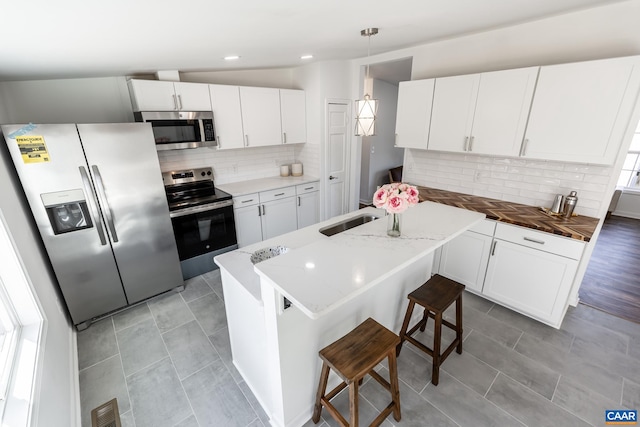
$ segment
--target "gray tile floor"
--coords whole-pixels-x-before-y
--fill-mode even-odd
[[[430,383],[431,359],[407,343],[398,359],[401,393],[402,420],[398,423],[390,416],[383,426],[603,426],[605,409],[640,409],[640,326],[582,305],[570,309],[560,330],[553,329],[467,292],[464,297],[464,351],[462,355],[452,354],[441,368],[440,383],[436,388]],[[203,426],[267,427],[268,418],[232,364],[219,271],[214,271],[187,281],[185,292],[166,294],[96,323],[78,335],[81,404],[83,427],[90,427],[90,409],[117,396],[124,427]],[[362,385],[360,403],[361,425],[367,425],[388,403],[388,393],[373,380]],[[344,414],[348,413],[347,395],[343,392],[333,401]],[[321,427],[338,425],[324,411]],[[421,338],[428,342],[432,335],[427,330]],[[444,341],[453,337],[445,327]],[[384,364],[378,368],[386,376],[387,370]],[[305,427],[314,425],[310,420]]]

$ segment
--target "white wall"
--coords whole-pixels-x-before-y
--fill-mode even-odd
[[[98,78],[0,82],[0,98],[4,98],[7,115],[0,123],[90,123],[129,122],[134,121],[130,99],[125,77],[107,77]]]
[[[640,219],[640,192],[634,191],[623,191],[617,204],[615,210],[612,214],[615,215],[629,218]]]
[[[4,143],[0,142],[0,187],[0,207],[5,217],[21,258],[45,317],[44,343],[36,376],[39,382],[36,386],[34,397],[35,403],[34,426],[73,426],[80,425],[77,416],[79,412],[77,396],[77,380],[76,351],[72,326],[67,317],[65,307],[36,228],[32,221],[30,209],[23,198],[22,191],[13,173],[13,164]],[[0,120],[6,120],[1,114]]]
[[[395,147],[395,128],[398,94],[398,86],[381,80],[373,80],[373,97],[379,100],[376,122],[376,136],[362,137],[362,149],[360,183],[360,202],[370,204],[374,193],[377,187],[389,182],[388,173],[389,169],[403,164],[404,149]]]
[[[253,86],[292,89],[303,89],[296,86],[293,79],[294,69],[290,68],[283,68],[279,69],[251,70],[213,71],[191,72],[180,72],[180,80],[186,82],[206,83],[219,84]]]

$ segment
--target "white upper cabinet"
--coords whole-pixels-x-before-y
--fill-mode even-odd
[[[244,145],[244,134],[243,129],[239,87],[227,85],[209,85],[212,106],[215,126],[215,131],[218,144],[218,149],[227,149],[242,148]]]
[[[244,132],[244,145],[247,147],[252,147],[274,145],[278,145],[282,143],[282,133],[280,109],[280,96],[279,89],[251,87],[240,87],[240,95],[242,110],[242,120]]]
[[[530,158],[613,165],[633,110],[640,85],[640,68],[638,57],[630,57],[541,67],[528,125],[522,150],[522,156]]]
[[[282,142],[288,144],[305,143],[307,139],[306,130],[306,115],[305,92],[301,90],[280,89],[280,103],[282,134]]]
[[[460,76],[441,78],[436,79],[428,149],[433,150],[509,156],[518,156],[521,147],[539,67],[521,69],[507,70]]]
[[[153,80],[129,80],[128,84],[134,111],[211,111],[211,105],[208,84],[163,81]]]
[[[396,122],[396,132],[395,146],[400,147],[426,149],[428,141],[435,79],[427,79],[402,82],[399,84],[397,113]]]
[[[428,149],[433,150],[463,152],[468,150],[474,111],[480,78],[479,74],[437,78],[435,84]]]

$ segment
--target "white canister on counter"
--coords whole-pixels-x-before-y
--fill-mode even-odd
[[[301,176],[303,175],[302,164],[300,163],[295,163],[291,165],[292,169],[292,175],[295,176]]]
[[[282,165],[280,168],[280,175],[281,177],[285,177],[289,176],[289,165]]]

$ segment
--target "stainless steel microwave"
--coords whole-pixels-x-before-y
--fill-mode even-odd
[[[217,146],[216,136],[214,130],[213,113],[209,111],[194,112],[174,111],[157,111],[153,112],[134,112],[134,117],[137,122],[147,122],[151,124],[156,144],[157,150],[169,150]]]

